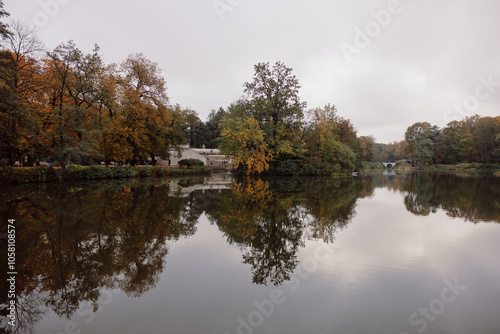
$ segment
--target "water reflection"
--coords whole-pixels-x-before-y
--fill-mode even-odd
[[[169,184],[147,184],[119,182],[110,182],[80,186],[72,186],[48,184],[39,186],[33,191],[22,187],[16,188],[16,197],[3,204],[2,217],[17,217],[17,260],[18,272],[17,281],[19,312],[27,315],[20,314],[22,327],[30,328],[28,318],[36,321],[42,304],[51,309],[58,315],[71,318],[82,301],[92,302],[95,311],[103,289],[119,289],[132,297],[137,297],[154,287],[164,267],[168,249],[166,241],[192,235],[196,232],[197,217],[188,214],[188,198],[169,197]],[[8,294],[2,292],[2,299]],[[37,305],[32,305],[34,299]]]
[[[198,219],[204,214],[224,235],[228,243],[237,245],[243,250],[242,260],[252,272],[252,283],[279,285],[287,281],[298,265],[297,252],[309,238],[332,244],[337,233],[348,226],[355,216],[357,199],[371,197],[378,187],[402,193],[402,200],[409,213],[426,216],[443,209],[450,216],[476,223],[483,221],[500,222],[500,178],[484,177],[465,177],[454,175],[405,173],[385,175],[381,174],[353,178],[315,179],[258,179],[248,178],[230,183],[227,179],[186,179],[174,181],[134,180],[77,184],[45,184],[5,189],[0,196],[0,215],[3,221],[13,217],[17,218],[18,316],[21,321],[16,331],[30,333],[35,324],[43,318],[48,309],[63,317],[71,318],[82,302],[91,303],[95,312],[104,290],[119,289],[131,297],[138,297],[155,287],[161,274],[166,268],[169,245],[177,239],[196,235]],[[0,304],[6,303],[7,287],[2,285]],[[6,248],[6,238],[1,238],[2,249]],[[2,322],[5,332],[12,329]],[[6,274],[2,271],[2,282],[6,281]],[[3,226],[0,235],[7,233]]]
[[[475,223],[482,222],[500,222],[500,178],[486,175],[470,175],[427,173],[399,173],[389,177],[382,175],[374,175],[365,177],[365,184],[372,189],[376,187],[385,187],[404,194],[404,203],[407,210],[416,215],[425,216],[443,209],[449,217],[460,218],[466,221]]]

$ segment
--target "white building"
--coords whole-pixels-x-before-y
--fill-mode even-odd
[[[192,149],[187,145],[182,146],[180,152],[174,150],[170,151],[170,159],[166,160],[160,159],[156,162],[160,166],[178,166],[180,160],[185,159],[196,159],[202,161],[204,165],[207,165],[207,158]]]
[[[229,169],[230,165],[232,161],[231,157],[221,154],[220,149],[210,149],[204,148],[200,149],[194,148],[192,150],[206,157],[206,165],[212,168],[221,169]]]

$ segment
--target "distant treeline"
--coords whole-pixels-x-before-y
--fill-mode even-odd
[[[500,163],[500,116],[494,117],[482,117],[475,115],[466,118],[461,121],[451,121],[443,130],[426,122],[418,122],[409,127],[405,134],[405,140],[386,144],[376,144],[376,157],[377,161],[409,159],[416,163],[428,163],[451,164],[479,162],[489,164]]]

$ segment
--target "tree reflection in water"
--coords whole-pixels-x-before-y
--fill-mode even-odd
[[[211,220],[216,223],[226,236],[229,243],[235,243],[247,248],[243,256],[243,262],[251,265],[254,284],[265,284],[269,281],[275,285],[279,285],[288,280],[298,263],[296,257],[297,249],[304,244],[304,239],[321,239],[327,242],[333,242],[335,231],[346,226],[352,217],[356,198],[353,178],[342,178],[332,179],[326,182],[315,179],[310,179],[304,182],[291,179],[267,180],[248,178],[242,182],[233,184],[230,191],[223,194],[214,210],[207,212]]]
[[[97,303],[103,289],[120,289],[132,297],[138,297],[155,286],[164,267],[168,249],[166,241],[195,234],[198,217],[185,216],[188,198],[170,197],[168,184],[141,184],[137,182],[106,182],[72,187],[51,184],[41,185],[34,191],[18,187],[18,197],[3,202],[2,217],[17,217],[17,290],[20,313],[26,312],[29,316],[19,315],[24,327],[30,328],[28,318],[33,322],[38,321],[41,305],[48,307],[60,316],[71,318],[83,300],[94,304],[94,312],[98,307]],[[34,300],[39,307],[32,307]]]
[[[476,223],[483,221],[500,222],[500,178],[421,173],[400,173],[393,175],[371,175],[355,178],[307,179],[258,179],[248,178],[232,184],[229,190],[220,191],[195,191],[188,194],[179,189],[172,191],[167,180],[133,180],[76,184],[43,184],[5,189],[0,195],[0,216],[3,222],[12,217],[17,218],[17,294],[19,326],[14,332],[30,334],[34,325],[43,318],[48,307],[60,316],[71,318],[82,302],[89,302],[97,310],[102,291],[118,289],[133,297],[138,297],[155,287],[165,266],[169,242],[194,235],[199,217],[203,214],[223,232],[229,243],[239,245],[243,250],[242,261],[251,268],[254,283],[279,285],[288,280],[298,265],[297,252],[309,239],[332,243],[337,232],[347,226],[355,216],[356,199],[373,196],[375,189],[381,187],[402,193],[404,204],[408,211],[418,215],[428,215],[442,209],[450,216]],[[6,274],[3,270],[0,274],[0,305],[7,302]],[[178,183],[191,189],[204,180],[186,180]],[[14,333],[4,320],[0,325],[8,333]],[[0,238],[0,245],[5,251],[7,243],[6,238]],[[0,234],[6,234],[6,226],[1,226]],[[0,311],[5,320],[5,308]]]
[[[466,221],[475,223],[482,222],[500,222],[500,178],[488,175],[471,175],[428,173],[401,173],[389,178],[380,175],[368,177],[371,181],[374,187],[385,187],[404,194],[404,203],[407,210],[416,215],[426,216],[439,210],[444,210],[449,217],[460,218]]]

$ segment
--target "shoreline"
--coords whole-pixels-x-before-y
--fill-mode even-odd
[[[104,167],[99,165],[93,166],[82,166],[76,165],[65,169],[50,167],[12,167],[0,168],[0,185],[53,182],[96,180],[139,178],[145,178],[171,176],[202,176],[211,174],[212,170],[208,166],[187,168],[179,167],[141,166],[127,167],[118,166],[114,167]]]

